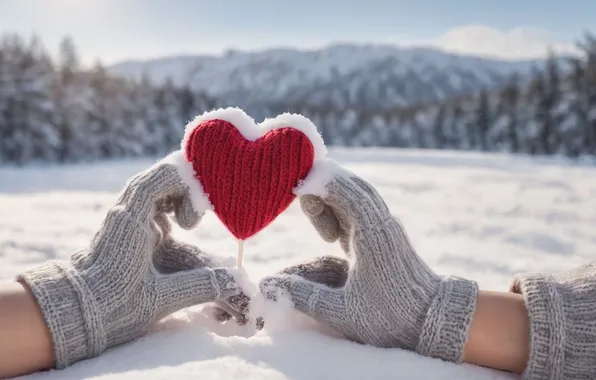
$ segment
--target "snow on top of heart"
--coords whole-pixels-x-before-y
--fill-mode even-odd
[[[314,162],[313,166],[304,180],[299,182],[293,191],[295,195],[300,196],[310,194],[325,197],[327,196],[327,190],[326,185],[336,176],[349,177],[351,172],[346,169],[334,160],[330,158],[326,158]]]
[[[327,155],[327,149],[321,135],[312,121],[303,115],[286,113],[278,115],[274,118],[270,118],[266,119],[259,125],[247,114],[241,109],[237,107],[227,107],[206,112],[196,117],[186,125],[184,136],[182,140],[181,147],[184,151],[187,145],[193,130],[203,122],[211,120],[224,120],[234,125],[244,138],[251,141],[255,141],[271,130],[290,127],[303,133],[310,141],[314,149],[314,157],[315,161],[323,158]]]
[[[314,149],[314,157],[315,161],[322,159],[327,155],[327,149],[321,135],[312,121],[304,116],[299,114],[284,113],[272,118],[265,119],[261,125],[262,130],[262,134],[275,129],[279,129],[287,127],[291,127],[300,131],[305,134],[312,144]]]

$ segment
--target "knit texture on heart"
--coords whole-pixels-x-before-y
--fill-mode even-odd
[[[315,157],[315,150],[311,141],[303,132],[290,126],[273,129],[253,141],[249,140],[242,135],[235,125],[228,121],[220,119],[203,120],[191,129],[185,138],[185,150],[186,158],[193,166],[195,173],[207,194],[216,214],[237,239],[247,239],[263,229],[291,204],[295,197],[292,190],[307,176],[313,165]]]

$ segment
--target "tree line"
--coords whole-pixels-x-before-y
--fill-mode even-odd
[[[57,60],[51,58],[37,37],[27,40],[16,34],[6,34],[0,40],[0,162],[21,165],[33,162],[75,162],[102,158],[162,155],[178,147],[185,124],[196,115],[213,108],[232,105],[224,99],[213,98],[204,92],[188,86],[175,86],[170,79],[162,83],[152,83],[147,77],[137,80],[112,77],[99,62],[90,69],[82,69],[72,38],[65,38],[61,43]],[[503,88],[486,90],[433,104],[379,111],[357,106],[339,109],[308,104],[283,103],[254,105],[246,111],[256,118],[276,115],[281,112],[298,112],[310,117],[319,128],[327,145],[402,147],[495,151],[541,155],[596,156],[596,38],[587,34],[578,45],[582,51],[582,56],[569,59],[568,65],[562,68],[552,56],[548,60],[547,70],[536,73],[530,81],[522,81],[514,74]]]
[[[145,77],[138,82],[110,76],[99,61],[93,68],[85,70],[81,68],[80,62],[72,39],[66,38],[61,42],[58,59],[52,60],[38,38],[34,37],[27,41],[17,34],[6,34],[0,40],[0,162],[22,165],[32,162],[75,162],[107,158],[165,154],[179,145],[185,123],[195,115],[216,106],[214,100],[205,94],[186,87],[175,87],[170,80],[158,86]]]

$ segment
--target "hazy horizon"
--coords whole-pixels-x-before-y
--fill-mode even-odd
[[[294,2],[256,1],[246,4],[239,0],[216,2],[181,0],[130,0],[126,2],[111,0],[6,0],[0,3],[0,32],[14,32],[27,36],[37,34],[52,53],[56,52],[60,39],[69,34],[74,39],[85,65],[99,59],[107,65],[130,60],[143,60],[167,56],[202,55],[219,55],[229,50],[258,51],[284,48],[289,49],[311,50],[339,44],[381,44],[399,47],[431,47],[454,53],[504,59],[530,59],[543,57],[550,48],[558,54],[575,53],[575,42],[584,32],[593,30],[591,15],[596,12],[596,2],[579,0],[570,5],[554,0],[542,1],[530,0],[515,5],[514,9],[504,7],[502,2],[490,0],[480,3],[469,0],[456,0],[448,4],[440,0],[404,0],[398,1],[376,0],[348,3],[332,0],[322,3],[310,1]]]
[[[353,42],[349,41],[345,42],[334,42],[318,47],[304,48],[293,46],[273,46],[253,49],[229,48],[225,50],[217,52],[208,52],[202,53],[184,52],[136,58],[137,57],[127,58],[109,63],[109,66],[125,63],[150,61],[154,60],[183,58],[204,57],[223,57],[231,53],[249,54],[254,53],[264,53],[274,51],[284,51],[282,50],[305,52],[313,52],[341,46],[347,46],[364,47],[369,46],[393,48],[400,50],[431,50],[443,52],[447,54],[454,55],[467,56],[490,60],[515,61],[532,61],[546,58],[546,53],[544,56],[528,57],[510,57],[470,52],[460,52],[446,49],[439,46],[427,45],[401,45],[378,42]],[[558,56],[575,55],[579,53],[573,49],[569,51],[560,51],[556,52]]]

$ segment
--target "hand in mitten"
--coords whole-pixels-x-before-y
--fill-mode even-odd
[[[197,247],[192,245],[176,241],[169,236],[161,245],[154,255],[154,265],[159,272],[164,273],[173,273],[186,270],[205,268],[225,267],[226,263],[221,257],[209,254],[202,251]],[[243,325],[247,323],[247,314],[249,308],[250,298],[242,291],[237,294],[232,295],[228,298],[216,301],[215,306],[212,310],[213,315],[218,321],[222,322],[234,319],[239,325]]]
[[[189,246],[175,243],[170,236],[170,227],[166,212],[173,211],[178,224],[187,229],[194,227],[205,213],[200,203],[201,192],[193,178],[192,169],[182,160],[175,159],[182,153],[176,152],[129,180],[114,206],[110,208],[101,226],[87,247],[74,254],[66,261],[53,261],[20,275],[18,279],[28,285],[38,303],[52,336],[57,368],[62,368],[80,360],[98,355],[108,348],[130,341],[144,334],[152,324],[170,313],[191,305],[225,300],[242,292],[231,271],[225,268],[210,268],[210,263],[201,255],[189,256]],[[197,269],[173,271],[184,267]]]
[[[330,256],[323,256],[303,263],[288,267],[277,273],[277,276],[270,277],[264,280],[260,286],[261,291],[266,294],[268,299],[276,300],[277,289],[284,288],[288,291],[290,283],[289,276],[295,275],[312,282],[321,284],[331,288],[340,288],[344,286],[348,277],[349,264],[347,260],[338,257]],[[257,329],[261,330],[264,326],[264,319],[260,317],[256,320]],[[279,279],[284,277],[285,281]]]
[[[369,183],[342,168],[334,161],[326,160],[317,163],[304,183],[298,190],[302,209],[323,239],[329,242],[339,241],[346,254],[353,259],[344,286],[338,288],[325,285],[325,281],[313,281],[302,273],[291,275],[277,275],[265,278],[260,285],[261,292],[268,298],[276,298],[277,292],[288,295],[297,309],[334,328],[352,340],[381,347],[398,347],[415,351],[423,355],[459,362],[463,359],[463,350],[475,307],[477,288],[476,283],[455,277],[442,277],[433,272],[416,253],[398,219],[392,216],[383,199]]]

